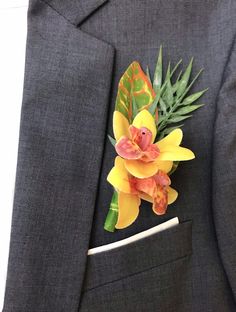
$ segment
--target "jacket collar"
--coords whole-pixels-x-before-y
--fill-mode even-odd
[[[73,24],[77,26],[79,25],[89,16],[102,5],[109,1],[110,0],[48,0],[44,1],[46,2],[65,18]]]

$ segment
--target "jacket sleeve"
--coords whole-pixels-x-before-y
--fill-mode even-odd
[[[101,165],[113,64],[114,49],[108,44],[86,34],[51,6],[42,1],[31,1],[28,13],[28,29],[24,86],[17,168],[10,247],[4,306],[3,312],[77,312],[78,310],[85,267],[100,167]],[[88,6],[87,12],[93,8]],[[79,15],[80,20],[85,16]]]
[[[226,274],[233,292],[236,300],[236,44],[234,39],[225,69],[222,81],[222,85],[218,97],[215,120],[212,161],[212,187],[212,196],[213,210],[220,254]]]

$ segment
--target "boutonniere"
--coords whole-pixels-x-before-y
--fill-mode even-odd
[[[114,137],[108,136],[116,151],[117,155],[114,161],[114,166],[110,171],[106,180],[113,186],[114,190],[109,210],[104,225],[105,230],[112,232],[116,229],[126,228],[134,222],[138,216],[142,199],[151,203],[153,212],[157,215],[165,214],[168,206],[176,200],[178,195],[177,191],[171,187],[171,175],[176,169],[181,161],[193,160],[195,156],[191,150],[181,146],[183,135],[180,122],[192,116],[191,113],[204,104],[193,104],[205,93],[207,89],[188,95],[190,89],[202,71],[202,69],[190,83],[190,78],[193,62],[193,58],[184,72],[180,72],[175,82],[171,81],[181,62],[180,60],[172,70],[169,63],[164,80],[162,76],[162,48],[160,48],[153,79],[151,80],[149,69],[144,73],[139,63],[135,61],[129,66],[119,81],[118,90],[113,117],[113,131]]]

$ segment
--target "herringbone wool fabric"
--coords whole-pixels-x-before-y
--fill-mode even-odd
[[[236,312],[236,62],[236,2],[232,0],[77,0],[31,0],[29,9],[24,91],[21,120],[19,148],[8,271],[3,312],[157,312]],[[113,164],[115,152],[107,137],[107,133],[112,134],[112,119],[118,82],[122,74],[132,61],[138,60],[144,70],[148,64],[153,74],[159,48],[162,43],[166,69],[168,60],[175,62],[182,58],[185,66],[193,55],[195,73],[203,66],[204,72],[193,88],[193,92],[209,87],[208,91],[200,100],[206,105],[196,112],[192,118],[185,121],[183,145],[194,151],[196,159],[179,166],[172,179],[173,186],[180,193],[177,201],[168,208],[167,214],[160,217],[153,214],[149,203],[143,203],[139,217],[129,228],[111,233],[104,231],[103,225],[112,195],[112,187],[106,182],[106,177]],[[175,216],[179,216],[179,225],[136,242],[101,254],[87,256],[88,249],[125,238],[163,222]]]

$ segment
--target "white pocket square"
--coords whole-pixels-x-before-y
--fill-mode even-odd
[[[88,255],[93,255],[102,252],[106,251],[123,246],[131,243],[146,237],[165,230],[170,228],[179,224],[179,220],[177,216],[165,222],[151,228],[147,230],[141,232],[129,237],[116,242],[104,245],[98,247],[92,248],[88,250]]]

